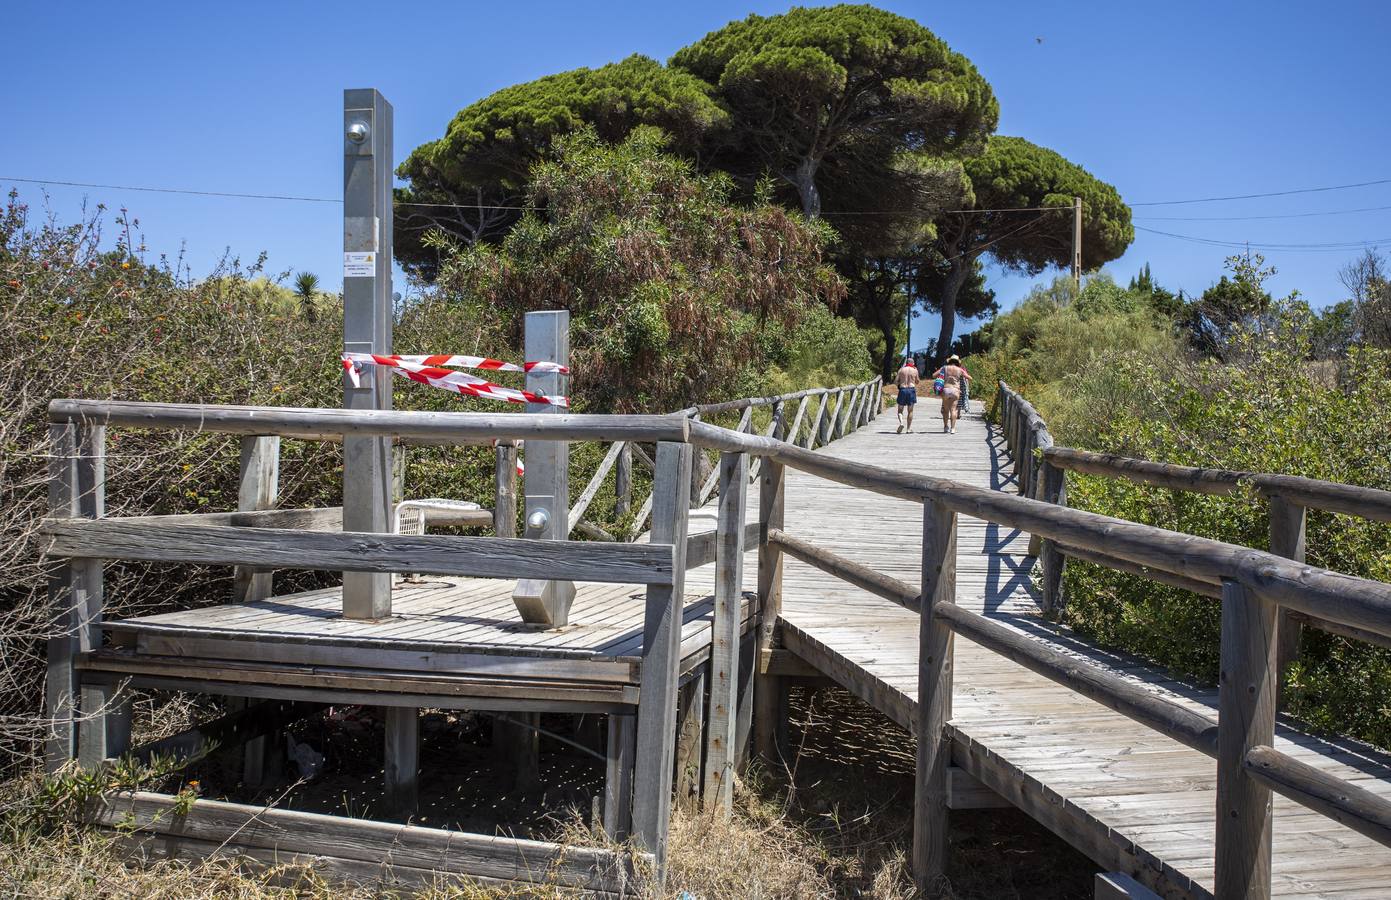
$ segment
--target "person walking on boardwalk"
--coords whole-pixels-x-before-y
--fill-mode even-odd
[[[917,386],[921,377],[911,355],[907,355],[896,377],[896,383],[898,388],[897,407],[898,433],[902,433],[906,429],[911,432],[914,407],[917,401]]]
[[[953,354],[932,377],[942,379],[944,383],[942,394],[942,415],[945,432],[955,433],[955,428],[961,412],[961,399],[972,377],[960,364],[960,358]]]

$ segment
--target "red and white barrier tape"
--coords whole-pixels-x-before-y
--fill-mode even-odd
[[[429,356],[415,357],[380,355],[361,353],[343,353],[343,366],[354,386],[360,386],[359,372],[362,365],[380,365],[390,368],[398,374],[417,382],[471,396],[517,403],[536,403],[568,408],[568,398],[564,396],[551,397],[524,390],[509,388],[469,374],[414,361],[420,359],[458,359],[475,360],[484,358]],[[525,363],[533,370],[569,372],[564,367],[548,362]],[[527,371],[527,368],[499,362],[499,366],[511,366],[514,371]]]
[[[520,372],[556,372],[562,374],[570,374],[569,368],[557,363],[545,361],[532,361],[519,365],[485,357],[458,355],[405,355],[393,354],[375,357],[379,360],[385,359],[431,367],[439,367],[444,366],[485,370]]]

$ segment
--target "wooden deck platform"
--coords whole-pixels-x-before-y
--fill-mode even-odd
[[[391,620],[380,622],[345,619],[341,614],[341,589],[334,588],[103,623],[111,638],[110,647],[80,662],[89,676],[132,677],[143,686],[211,690],[232,695],[316,698],[315,694],[346,693],[364,702],[394,705],[381,694],[397,694],[395,705],[465,706],[475,709],[573,708],[579,711],[619,711],[637,704],[645,597],[643,586],[579,583],[569,625],[556,628],[522,623],[510,595],[514,582],[496,579],[427,577],[417,584],[396,582]],[[689,672],[708,658],[713,605],[709,591],[700,591],[714,576],[694,569],[686,598],[682,636],[682,673]],[[746,631],[755,605],[746,598],[744,608]]]
[[[1108,870],[1129,872],[1165,897],[1211,897],[1214,861],[1215,761],[1001,657],[957,637],[952,717],[953,761]],[[917,615],[789,558],[785,563],[781,633],[784,646],[907,728],[916,714],[919,626]],[[1027,535],[963,516],[958,529],[957,602],[1068,653],[1090,659],[1216,720],[1217,692],[1184,685],[1136,661],[1098,651],[1039,617]],[[859,491],[789,469],[786,488],[786,532],[903,580],[918,583],[922,526],[920,505]],[[1273,895],[1288,898],[1383,898],[1391,896],[1391,851],[1349,829],[1277,795],[1275,803]],[[943,433],[931,401],[921,404],[915,433],[896,434],[892,412],[819,452],[1010,492],[1016,487],[1000,439],[976,412],[962,421],[955,435]],[[1286,723],[1278,729],[1276,748],[1385,796],[1391,796],[1391,759],[1353,742],[1331,742],[1300,733]]]

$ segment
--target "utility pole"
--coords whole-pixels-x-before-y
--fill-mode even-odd
[[[392,341],[392,303],[391,299],[393,132],[392,107],[375,89],[351,89],[344,92],[344,164],[343,247],[344,349],[349,352],[390,354]],[[388,511],[391,495],[391,449],[388,437],[344,435],[343,531],[382,533],[390,531]],[[345,572],[343,578],[343,615],[349,619],[379,620],[391,616],[391,577],[390,573]],[[392,374],[386,367],[370,366],[362,374],[360,387],[355,387],[344,373],[344,408],[388,411],[392,406]]]
[[[1080,291],[1082,267],[1082,199],[1075,196],[1073,208],[1074,216],[1072,265],[1072,274],[1075,288]]]

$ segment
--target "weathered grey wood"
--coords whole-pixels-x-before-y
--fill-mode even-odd
[[[1055,467],[1085,474],[1125,478],[1132,481],[1173,489],[1200,493],[1221,494],[1231,493],[1241,481],[1245,473],[1232,470],[1197,468],[1129,458],[1111,454],[1103,454],[1063,447],[1052,447],[1044,454]]]
[[[1247,774],[1273,790],[1350,828],[1386,846],[1391,846],[1391,801],[1358,785],[1321,770],[1268,746],[1255,746],[1247,753],[1244,763]]]
[[[824,419],[822,441],[823,445],[839,437],[838,424],[844,397],[843,389],[837,389],[834,394],[835,400],[828,416]]]
[[[713,466],[702,486],[693,508],[703,507],[714,491],[721,478],[721,472],[719,466]],[[748,433],[750,429],[752,407],[747,407],[735,430],[742,433]]]
[[[323,507],[298,509],[277,509],[258,511],[219,512],[120,517],[119,521],[132,525],[205,526],[230,526],[242,528],[277,528],[304,531],[342,532],[342,507]]]
[[[1263,900],[1271,895],[1272,801],[1270,788],[1252,777],[1244,764],[1248,753],[1254,748],[1273,744],[1277,683],[1275,664],[1277,607],[1230,579],[1223,584],[1216,804],[1215,893],[1218,897]]]
[[[924,895],[935,898],[947,890],[945,875],[948,841],[947,770],[951,761],[951,744],[945,731],[952,707],[952,631],[938,616],[939,607],[956,605],[957,520],[954,512],[930,501],[924,503],[921,596],[930,599],[920,614],[918,677],[918,711],[915,731],[916,745],[912,867],[916,883]]]
[[[875,570],[791,536],[780,530],[772,530],[769,534],[769,542],[788,555],[849,583],[889,600],[915,612],[920,610],[920,598],[910,585]]]
[[[738,704],[740,642],[748,461],[746,453],[721,453],[714,608],[712,627],[710,670],[710,703],[703,775],[705,801],[728,816],[732,808]]]
[[[636,716],[630,713],[608,715],[607,719],[605,791],[603,805],[603,825],[606,836],[617,843],[627,839],[631,826],[633,781],[636,746]]]
[[[679,676],[682,604],[688,504],[692,449],[689,444],[662,442],[657,447],[657,473],[654,494],[652,541],[673,545],[674,573],[671,585],[649,585],[644,623],[643,659],[634,784],[633,833],[637,842],[655,857],[660,881],[665,868],[675,748],[676,696]]]
[[[632,445],[627,441],[618,443],[620,449],[615,472],[615,493],[616,497],[615,514],[620,517],[626,515],[631,507],[633,451]]]
[[[821,426],[830,396],[823,394],[820,399],[816,414],[811,421],[809,432],[801,447],[810,450],[816,447],[820,438]]]
[[[114,558],[136,560],[309,569],[468,575],[497,578],[559,578],[618,583],[672,583],[671,551],[667,544],[619,544],[455,536],[301,532],[282,529],[247,529],[228,527],[128,525],[119,520],[46,519],[42,532],[52,541],[47,551],[54,556]]]
[[[594,474],[579,497],[570,509],[569,518],[570,528],[572,532],[596,496],[609,472],[613,468],[626,445],[625,441],[611,444],[608,451],[601,461]]]
[[[1215,755],[1217,725],[1203,716],[1158,695],[1097,665],[1051,648],[1013,629],[978,614],[955,607],[944,606],[935,610],[937,617],[956,633],[1068,688],[1203,753]]]
[[[655,489],[649,492],[640,507],[629,530],[629,540],[635,540],[643,531],[645,526],[651,515],[655,494]]]
[[[278,501],[280,437],[264,436],[242,436],[240,443],[240,460],[238,494],[238,511],[243,512],[272,510]],[[233,602],[259,601],[272,595],[272,576],[271,572],[259,572],[250,567],[240,566],[234,569],[233,582]]]
[[[535,711],[509,711],[493,717],[492,746],[496,763],[510,778],[509,786],[513,791],[524,793],[536,791],[540,785],[539,744],[540,734],[540,713]]]
[[[810,397],[803,397],[800,401],[796,412],[789,428],[781,435],[774,435],[774,438],[791,443],[797,444],[800,431]]]
[[[1281,495],[1276,494],[1269,497],[1270,535],[1270,546],[1271,552],[1301,563],[1305,562],[1306,538],[1306,511],[1303,506],[1293,503]],[[1299,620],[1291,615],[1289,610],[1282,609],[1278,621],[1277,671],[1281,679],[1283,696],[1283,683],[1288,666],[1298,658],[1301,641],[1301,625]]]
[[[493,524],[495,536],[501,538],[515,538],[517,534],[517,467],[518,449],[514,443],[498,442],[495,451],[494,491],[495,495]]]
[[[718,553],[719,539],[719,531],[710,531],[692,535],[687,539],[686,566],[688,571],[716,561]],[[759,527],[757,523],[749,523],[745,526],[744,541],[747,546],[758,542]]]
[[[1042,605],[1045,614],[1061,609],[1063,603],[1061,590],[1065,561],[1055,541],[1043,539],[1039,548],[1039,556],[1042,569]],[[1066,506],[1066,473],[1049,463],[1045,456],[1041,470],[1041,501],[1061,506]]]
[[[756,627],[741,636],[739,662],[739,696],[736,717],[736,738],[734,746],[735,771],[743,773],[749,759],[754,709],[754,687],[758,666],[758,632]]]
[[[690,680],[679,689],[677,746],[675,752],[675,791],[677,808],[692,813],[699,809],[702,780],[702,769],[701,760],[704,737],[706,690],[706,669],[701,665]]]
[[[784,527],[785,502],[784,491],[784,467],[780,462],[766,457],[760,479],[758,570],[759,623],[757,652],[759,656],[774,647],[777,623],[782,601],[783,559],[782,549],[769,538]],[[762,758],[771,762],[778,758],[777,733],[784,689],[781,677],[760,674],[754,681],[754,708],[753,713],[754,751]]]
[[[813,679],[824,676],[820,671],[790,650],[782,649],[773,649],[764,652],[758,661],[758,673],[803,679]]]
[[[908,500],[930,499],[943,503],[958,513],[1041,535],[1074,546],[1105,547],[1108,554],[1155,569],[1204,579],[1236,578],[1260,590],[1268,599],[1312,616],[1391,635],[1391,585],[1299,565],[1269,553],[1078,510],[1056,506],[945,479],[905,473],[857,461],[852,463],[824,454],[696,423],[692,425],[693,439],[706,446],[756,453],[829,480]]]
[[[963,769],[954,765],[947,768],[947,805],[950,810],[973,809],[989,809],[1012,808],[1012,804],[994,791],[984,785]]]
[[[1291,503],[1382,522],[1391,522],[1391,491],[1312,479],[1289,475],[1260,473],[1249,477],[1260,493],[1267,496],[1281,496]]]
[[[495,440],[606,441],[687,441],[689,423],[685,418],[660,415],[595,415],[563,414],[536,416],[496,413],[354,410],[157,403],[58,399],[48,404],[51,422],[175,429],[222,433],[261,435],[269,433],[306,440],[319,440],[348,435],[376,435],[426,439],[443,438],[462,444],[490,444]]]
[[[80,689],[74,663],[76,655],[100,645],[103,598],[102,559],[94,558],[60,563],[50,574],[48,595],[54,629],[48,640],[45,708],[50,730],[45,745],[45,764],[51,773],[78,755],[84,767],[100,764],[108,749],[106,714],[111,694],[97,687]],[[104,515],[105,431],[101,426],[85,427],[60,423],[49,428],[49,511],[55,515],[94,518]],[[79,712],[87,714],[79,725]]]
[[[1201,580],[1158,570],[1108,555],[1103,552],[1051,543],[1056,547],[1061,556],[1073,558],[1141,577],[1145,579],[1211,598],[1221,598],[1221,588],[1218,582]]]
[[[1094,900],[1161,900],[1160,895],[1151,890],[1126,873],[1121,872],[1097,873],[1094,883]]]
[[[418,797],[419,754],[419,708],[390,706],[385,709],[384,786],[384,803],[390,812],[397,815],[414,813]]]
[[[166,795],[139,792],[110,797],[93,805],[90,815],[94,824],[140,834],[154,833],[275,850],[288,854],[299,852],[358,860],[379,866],[388,858],[394,864],[444,872],[601,890],[615,890],[627,868],[622,859],[609,851],[511,838],[364,820],[201,799],[184,815],[175,814],[176,799]]]

